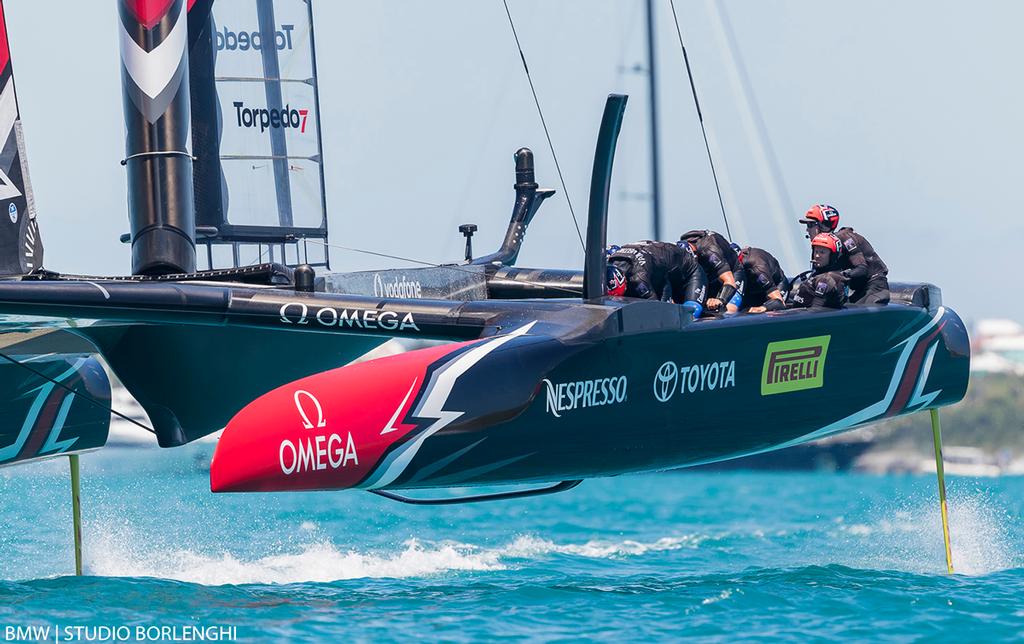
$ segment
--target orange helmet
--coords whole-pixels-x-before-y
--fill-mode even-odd
[[[833,231],[838,228],[840,219],[838,210],[833,206],[825,204],[817,204],[809,208],[800,222],[806,225],[817,224],[821,230]]]
[[[813,238],[811,242],[812,247],[819,246],[827,249],[834,253],[840,252],[841,240],[836,235],[829,233],[820,233]]]
[[[837,264],[842,251],[842,243],[838,237],[830,233],[819,233],[811,241],[812,252],[811,257],[811,267],[817,272],[823,272],[829,270]]]

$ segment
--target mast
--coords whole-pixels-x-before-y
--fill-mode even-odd
[[[127,169],[129,218],[131,226],[132,270],[133,274],[158,274],[195,271],[195,219],[193,201],[192,159],[189,147],[190,109],[187,45],[187,0],[175,0],[160,4],[118,0],[124,117],[126,128],[126,157],[123,163]]]
[[[660,163],[657,106],[656,42],[655,37],[653,0],[646,0],[647,63],[649,98],[649,125],[651,164],[651,199],[652,239],[661,240],[660,185]]]

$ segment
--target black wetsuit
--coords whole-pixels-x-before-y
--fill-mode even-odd
[[[717,232],[706,230],[695,230],[688,232],[681,236],[681,240],[686,240],[693,244],[701,266],[706,273],[708,284],[708,290],[707,297],[722,299],[722,290],[724,285],[720,279],[722,275],[732,272],[737,285],[735,291],[742,297],[744,293],[745,274],[737,255],[726,238]],[[733,293],[726,293],[725,304],[733,297]]]
[[[663,299],[667,294],[666,287],[670,288],[672,300],[677,303],[692,301],[703,306],[706,298],[707,280],[694,253],[671,243],[645,240],[624,245],[607,259],[609,264],[618,267],[627,278],[626,296],[650,299]]]
[[[866,239],[848,226],[837,230],[833,233],[841,240],[844,250],[843,257],[840,261],[851,292],[850,302],[860,304],[888,304],[890,299],[889,285],[887,279],[888,268]]]
[[[844,307],[847,301],[846,290],[846,281],[839,271],[831,271],[809,276],[794,287],[788,298],[787,308],[810,308],[814,309],[827,308],[839,309]]]
[[[765,250],[754,247],[746,247],[741,252],[743,259],[742,264],[746,278],[743,296],[743,308],[762,306],[767,302],[769,293],[779,290],[784,300],[788,284],[786,277],[775,257]]]

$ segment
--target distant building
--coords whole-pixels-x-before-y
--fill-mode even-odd
[[[1014,321],[1005,319],[989,319],[977,321],[972,334],[972,350],[971,371],[983,373],[1013,373],[1024,376],[1024,326]]]

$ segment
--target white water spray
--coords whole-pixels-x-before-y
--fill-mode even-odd
[[[872,522],[844,525],[841,530],[856,553],[855,566],[925,573],[945,572],[945,558],[941,527],[940,511],[933,498],[914,497],[893,508],[885,508],[885,517]],[[1024,563],[1024,554],[1016,547],[1009,533],[1009,521],[1004,509],[982,492],[959,492],[950,490],[949,498],[950,527],[954,569],[957,575],[983,575],[1020,566]]]

